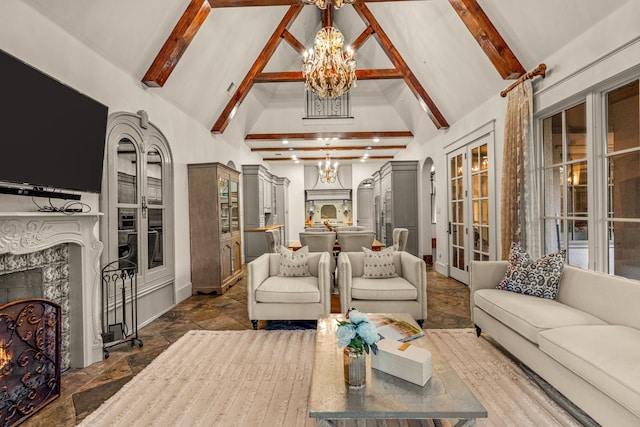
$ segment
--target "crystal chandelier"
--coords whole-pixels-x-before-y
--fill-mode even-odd
[[[344,38],[341,32],[333,27],[324,27],[316,34],[315,47],[304,52],[302,71],[307,89],[315,93],[321,98],[333,98],[348,92],[351,87],[355,87],[356,77],[355,73],[356,62],[353,58],[354,54],[352,49],[348,47],[343,51]]]
[[[356,1],[354,0],[330,0],[332,1],[326,0],[304,0],[304,3],[309,4],[316,4],[320,9],[324,9],[331,3],[335,9],[340,9],[345,3],[348,4],[352,4]]]
[[[320,182],[325,183],[333,183],[336,181],[338,174],[338,167],[339,165],[337,161],[332,164],[328,152],[323,163],[321,160],[318,164],[318,173]]]

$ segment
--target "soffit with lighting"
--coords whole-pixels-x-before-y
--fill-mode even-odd
[[[142,79],[143,83],[151,87],[162,87],[178,63],[212,8],[278,6],[290,6],[257,58],[216,121],[212,128],[212,133],[223,133],[238,108],[255,83],[288,82],[304,82],[303,74],[298,71],[264,72],[265,67],[283,39],[302,56],[305,46],[289,32],[289,28],[305,5],[301,0],[192,0]],[[439,130],[448,128],[448,123],[422,85],[413,73],[366,4],[381,1],[406,1],[402,0],[357,0],[354,4],[346,7],[353,7],[366,26],[365,30],[350,44],[356,52],[372,35],[390,60],[394,68],[386,69],[357,69],[356,73],[358,80],[402,79]],[[477,0],[448,0],[503,79],[515,79],[526,71],[477,2]],[[359,144],[351,140],[347,143],[341,139],[338,146],[350,151],[368,143],[364,140]],[[323,27],[331,23],[331,8],[322,12]],[[323,151],[326,147],[307,144],[305,151]],[[274,146],[251,147],[253,151],[272,150],[280,147]],[[382,160],[394,157],[394,153],[378,157]],[[356,159],[362,156],[343,156],[342,159]],[[312,135],[307,141],[317,140],[320,135]],[[386,144],[395,147],[402,144]],[[287,135],[282,132],[273,135]],[[247,142],[253,140],[247,135]],[[279,159],[264,158],[270,161]],[[397,148],[387,148],[392,151]]]

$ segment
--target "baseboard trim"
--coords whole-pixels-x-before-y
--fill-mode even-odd
[[[181,288],[176,288],[176,304],[177,304],[186,299],[192,295],[192,284],[193,283],[189,282],[183,286],[179,287]]]

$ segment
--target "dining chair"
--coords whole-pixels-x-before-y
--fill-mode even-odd
[[[394,250],[399,251],[405,251],[406,249],[409,231],[405,228],[393,228],[393,244]]]
[[[375,238],[375,232],[370,230],[366,230],[362,231],[346,231],[337,233],[337,239],[340,246],[340,252],[363,252],[362,247],[371,249]]]
[[[266,230],[265,235],[267,240],[268,252],[273,253],[279,253],[279,249],[281,244],[280,233],[280,229],[273,229],[271,230]]]
[[[335,272],[336,263],[336,259],[333,251],[336,240],[336,232],[331,232],[327,231],[323,232],[305,232],[307,231],[299,233],[300,242],[303,247],[308,246],[310,253],[317,252],[328,252],[330,255],[330,264],[331,272]]]
[[[337,232],[348,231],[365,231],[366,229],[366,227],[362,226],[355,226],[351,225],[353,226],[337,226],[336,229]]]

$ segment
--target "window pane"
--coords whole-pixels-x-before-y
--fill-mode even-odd
[[[568,164],[567,182],[568,214],[570,216],[588,216],[587,198],[588,178],[586,171],[587,169],[587,162]]]
[[[640,268],[638,265],[638,253],[640,234],[640,223],[633,223],[618,221],[612,223],[612,238],[609,247],[609,273],[633,279],[640,280]]]
[[[163,240],[164,236],[163,229],[163,209],[152,208],[148,210],[149,219],[148,222],[148,267],[149,269],[164,265],[164,256],[163,252],[164,244]]]
[[[566,111],[566,122],[567,144],[567,161],[582,159],[586,158],[586,104],[582,103]]]
[[[545,217],[565,215],[564,214],[563,186],[565,181],[564,176],[564,167],[556,167],[544,170],[544,197]]]
[[[543,165],[548,166],[554,164],[560,164],[563,160],[562,126],[562,114],[560,113],[543,120]]]
[[[162,204],[162,158],[160,154],[156,149],[151,149],[147,155],[147,200],[148,204]]]
[[[134,208],[118,208],[118,258],[121,260],[126,260],[134,263],[138,266],[138,233],[137,214],[138,210]],[[130,266],[123,262],[120,266],[125,267]]]
[[[471,168],[472,172],[476,172],[479,171],[480,167],[480,162],[479,149],[475,147],[472,151],[471,157],[472,161]]]
[[[118,203],[131,203],[133,204],[137,202],[137,153],[134,144],[126,138],[119,141],[117,149],[118,193]]]
[[[626,154],[613,156],[609,157],[609,181],[610,217],[617,218],[640,218],[640,151]]]
[[[640,117],[639,80],[631,83],[608,93],[607,100],[607,111],[608,147],[608,152],[613,152],[627,149],[640,147]]]
[[[563,247],[563,233],[564,235],[563,226],[563,221],[559,219],[549,219],[545,221],[545,241],[544,252],[547,253],[555,252],[559,250]]]

